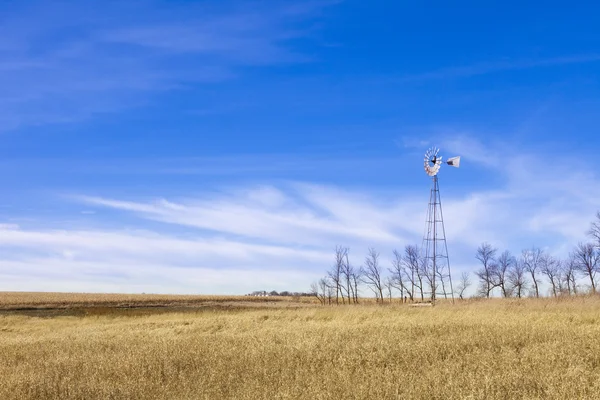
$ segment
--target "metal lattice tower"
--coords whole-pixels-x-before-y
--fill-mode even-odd
[[[438,155],[439,149],[432,148],[426,152],[424,162],[425,170],[428,175],[432,177],[432,183],[426,221],[426,227],[421,250],[421,258],[426,279],[430,285],[430,293],[432,305],[434,304],[439,295],[446,299],[451,298],[454,302],[454,294],[452,284],[447,244],[439,186],[437,174],[442,163],[442,157]],[[446,163],[451,166],[458,167],[460,163],[460,157],[455,157],[448,160]]]

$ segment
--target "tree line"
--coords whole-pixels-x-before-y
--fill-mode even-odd
[[[481,266],[474,272],[477,284],[475,296],[489,298],[496,291],[503,297],[522,297],[527,296],[540,297],[541,286],[545,281],[550,287],[550,295],[555,297],[586,292],[597,293],[598,277],[600,273],[600,210],[588,231],[590,242],[579,242],[565,259],[560,259],[537,247],[522,250],[519,255],[514,255],[508,250],[501,251],[487,242],[482,243],[476,250],[475,257]],[[372,293],[378,303],[392,302],[395,294],[399,293],[401,302],[426,301],[434,281],[434,272],[428,268],[416,245],[407,245],[402,253],[394,249],[391,264],[384,266],[380,260],[380,253],[373,248],[369,249],[362,265],[358,266],[352,265],[349,260],[349,247],[339,246],[335,247],[335,260],[333,265],[321,279],[311,285],[310,294],[318,299],[321,304],[358,304],[363,290],[367,289]],[[462,300],[473,283],[469,272],[463,272],[454,286],[454,294]],[[583,287],[581,282],[587,282]]]
[[[285,290],[278,293],[276,290],[266,291],[268,290],[257,290],[259,291],[254,291],[245,295],[246,296],[252,296],[259,297],[263,296],[280,297],[308,297],[313,296],[313,294],[304,292],[293,292]]]

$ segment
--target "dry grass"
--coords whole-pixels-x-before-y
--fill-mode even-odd
[[[600,298],[578,298],[563,300],[484,301],[431,307],[386,306],[271,308],[227,311],[213,309],[195,312],[137,316],[108,315],[81,317],[34,318],[16,315],[0,316],[0,399],[89,399],[93,398],[132,399],[141,398],[164,399],[367,399],[513,399],[600,399]]]
[[[239,301],[256,303],[275,302],[302,302],[311,303],[316,301],[310,298],[275,297],[233,296],[199,295],[174,295],[152,294],[99,294],[77,293],[29,292],[0,292],[0,310],[32,308],[42,309],[47,308],[70,308],[93,307],[154,307],[187,306],[209,303],[240,302]]]

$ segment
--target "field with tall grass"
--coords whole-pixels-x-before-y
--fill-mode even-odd
[[[270,297],[207,295],[175,295],[153,294],[119,294],[85,293],[23,292],[0,292],[0,309],[13,309],[34,308],[38,309],[59,308],[104,307],[157,307],[180,306],[190,306],[242,301],[246,303],[287,302],[304,302],[311,303],[317,300],[309,297],[290,297],[274,296]]]
[[[29,315],[14,312],[16,301],[12,302],[12,311],[0,311],[0,399],[319,399],[600,399],[600,296],[575,298],[472,301],[428,307],[410,307],[406,304],[347,306],[324,306],[302,303],[295,307],[288,301],[256,306],[237,297],[237,308],[202,307],[158,313],[131,313],[115,308],[104,313],[59,316]],[[53,304],[40,294],[39,304]]]

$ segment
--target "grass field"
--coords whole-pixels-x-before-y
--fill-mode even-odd
[[[34,292],[0,292],[0,310],[12,309],[35,308],[41,309],[48,308],[70,308],[93,307],[137,307],[184,306],[204,305],[208,303],[238,302],[253,303],[297,302],[314,303],[316,299],[305,297],[299,298],[274,296],[270,297],[238,296],[198,295],[172,295],[150,294],[105,294]]]
[[[294,302],[245,303],[246,298],[229,298],[220,300],[238,304],[236,308],[204,307],[158,313],[132,313],[106,306],[111,311],[74,316],[34,317],[6,311],[0,311],[0,399],[138,399],[407,399],[600,399],[600,297],[582,297],[557,300],[493,300],[415,308],[404,305],[324,307],[304,303],[292,308]],[[10,301],[0,294],[0,308],[31,303]],[[55,304],[41,294],[25,294],[38,297],[37,304]],[[94,307],[101,307],[102,300],[96,300]]]

